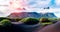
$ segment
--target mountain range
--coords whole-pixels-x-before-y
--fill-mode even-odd
[[[16,13],[11,13],[8,17],[14,18],[18,17],[16,18],[23,18],[30,17],[39,18],[43,17],[50,18],[55,18],[57,17],[53,14],[55,13],[44,13],[43,15],[43,13],[31,12],[22,12],[18,13],[14,12]]]

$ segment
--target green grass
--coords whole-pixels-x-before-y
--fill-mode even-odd
[[[4,20],[4,19],[8,19],[9,20],[9,19],[13,19],[16,20],[18,22],[18,21],[21,21],[23,22],[26,21],[27,18],[9,18],[9,17],[0,17],[0,21]],[[48,20],[52,21],[52,20],[60,20],[60,18],[48,18]],[[42,25],[45,25],[45,24],[54,24],[52,22],[45,22],[45,23],[42,23]],[[34,18],[37,19],[39,21],[41,18]],[[22,19],[25,19],[22,21]],[[43,18],[43,17],[42,18]],[[0,25],[1,25],[1,24]]]
[[[47,23],[42,23],[43,26],[47,24],[50,25],[48,24],[52,24],[52,22],[45,22]]]

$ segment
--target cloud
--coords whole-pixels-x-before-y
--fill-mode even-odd
[[[7,6],[0,6],[0,17],[5,17],[11,13],[11,12]]]
[[[2,5],[9,5],[10,7],[9,3],[10,0],[0,0],[0,11],[0,16],[7,16],[13,12],[39,12],[37,13],[44,12],[42,13],[47,12],[51,12],[56,14],[57,15],[58,14],[59,15],[60,14],[56,12],[60,12],[60,0],[24,0],[26,2],[23,2],[23,0],[22,0],[23,3],[25,6],[23,7],[27,9],[26,10],[22,10],[18,11],[19,10],[15,10],[12,8],[11,10],[11,8],[7,6],[1,6]],[[49,5],[50,9],[44,9],[42,8],[48,7]],[[19,1],[20,1],[21,0],[19,0]],[[59,17],[60,16],[58,16],[58,17]]]
[[[60,0],[55,0],[56,5],[60,6],[58,5],[60,5]]]
[[[53,13],[59,18],[60,18],[60,12],[55,12],[57,13]]]
[[[0,0],[0,5],[9,5],[9,0]]]
[[[49,7],[56,8],[60,8],[60,0],[51,0],[50,4],[51,6]]]
[[[51,0],[32,0],[28,1],[28,3],[30,6],[31,7],[37,8],[38,6],[38,8],[45,7],[49,6],[49,4]]]

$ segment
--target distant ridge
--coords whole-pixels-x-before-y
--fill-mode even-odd
[[[24,18],[28,17],[39,18],[43,17],[50,18],[55,18],[57,17],[53,14],[55,13],[45,13],[45,14],[33,12],[22,12],[18,13],[14,12],[16,13],[11,13],[8,17],[14,18],[18,17],[16,18]]]

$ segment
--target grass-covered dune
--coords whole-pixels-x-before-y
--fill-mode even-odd
[[[30,21],[30,22],[34,20],[35,21],[37,20],[42,23],[40,20],[42,20],[40,19],[44,20],[44,17],[39,18],[28,18],[30,17],[26,18],[12,18],[4,17],[0,17],[0,21],[1,21],[5,19],[9,20],[11,22],[20,22],[18,21],[25,22]],[[47,19],[52,22],[59,21],[60,19],[60,18],[45,18],[45,21]],[[30,19],[34,19],[32,20]],[[47,22],[48,22],[48,21],[47,20]]]
[[[22,22],[22,25],[23,23],[27,25],[34,25],[40,23],[40,24],[42,27],[44,26],[44,27],[48,25],[50,25],[55,23],[58,22],[60,20],[60,18],[44,18],[44,17],[41,17],[41,18],[29,18],[29,17],[28,18],[7,18],[7,17],[0,17],[0,29],[1,31],[0,32],[2,31],[6,31],[6,32],[18,32],[19,30],[20,32],[23,31],[22,28],[20,27],[20,24],[14,24],[12,22],[16,22],[19,23],[19,22]],[[12,30],[10,31],[10,30]],[[21,30],[21,31],[20,30]]]

